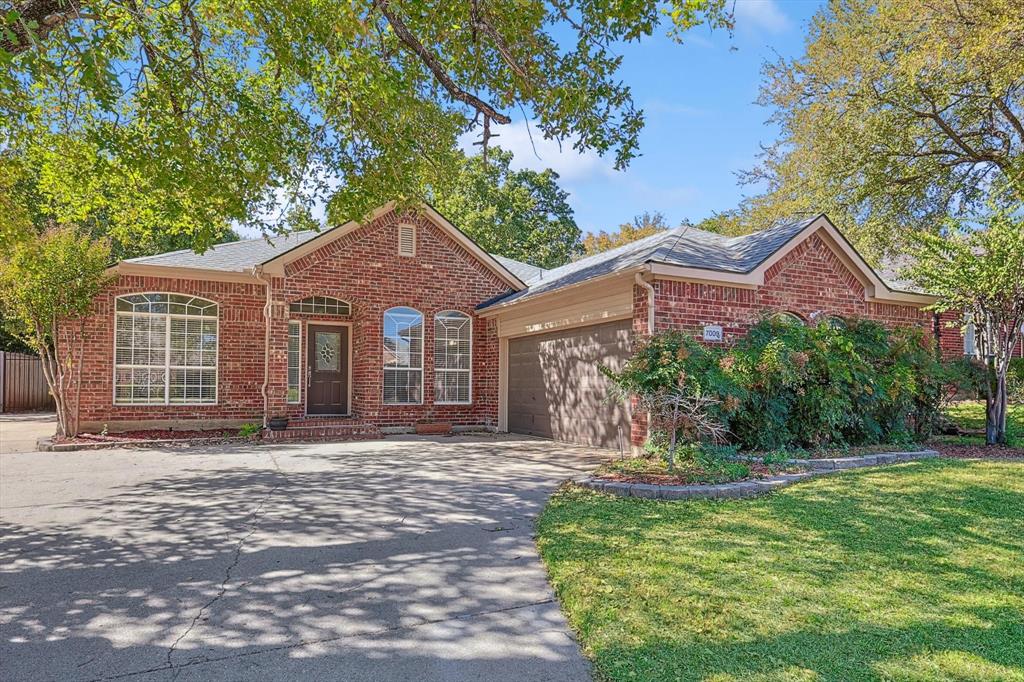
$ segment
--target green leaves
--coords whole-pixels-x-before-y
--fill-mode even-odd
[[[487,251],[546,268],[562,265],[581,252],[581,232],[575,222],[566,192],[558,186],[558,174],[549,169],[541,172],[526,169],[516,170],[511,169],[512,153],[495,147],[489,153],[487,163],[479,156],[464,159],[455,174],[440,182],[428,182],[427,197],[434,207],[465,232]]]
[[[768,319],[757,324],[732,348],[709,347],[678,331],[657,334],[639,347],[620,373],[605,371],[624,397],[656,394],[660,391],[678,390],[716,400],[710,413],[728,426],[732,439],[746,448],[760,450],[840,444],[859,445],[908,439],[913,428],[918,436],[927,435],[938,412],[941,387],[958,382],[958,377],[936,360],[930,339],[921,329],[888,329],[875,322],[849,319],[845,328],[837,328],[825,322],[809,327]]]
[[[1020,48],[1024,38],[1024,6],[1016,0],[983,0],[967,3],[920,0],[832,0],[812,21],[803,57],[767,65],[760,103],[772,107],[771,121],[781,127],[780,139],[763,154],[760,165],[745,179],[766,184],[768,192],[745,203],[738,217],[741,231],[757,230],[800,211],[826,212],[872,261],[905,249],[907,235],[914,232],[938,232],[946,218],[974,215],[993,201],[1001,206],[1024,200],[1024,62]]]
[[[617,43],[649,37],[668,13],[667,29],[676,35],[699,23],[728,26],[725,0],[681,0],[618,3],[601,0],[523,0],[516,2],[321,0],[241,0],[95,2],[79,14],[56,0],[25,0],[18,5],[23,15],[50,21],[29,40],[15,16],[0,17],[0,118],[3,122],[0,144],[7,152],[31,156],[40,145],[48,152],[67,144],[89,148],[96,158],[92,164],[76,158],[74,183],[64,190],[49,189],[47,208],[55,214],[108,219],[146,235],[161,232],[190,236],[198,249],[206,248],[227,224],[244,223],[267,230],[286,229],[279,204],[306,206],[326,201],[332,223],[360,217],[391,199],[407,205],[424,197],[424,187],[442,187],[463,170],[455,142],[464,132],[501,132],[497,122],[514,110],[530,111],[539,135],[613,157],[619,169],[635,158],[643,118],[618,76]],[[558,199],[539,182],[532,192],[557,207]],[[53,176],[64,174],[56,154],[45,158]],[[547,263],[566,257],[564,252],[539,257]],[[95,189],[103,198],[75,197]]]

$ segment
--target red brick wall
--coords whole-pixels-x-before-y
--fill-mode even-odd
[[[303,416],[304,404],[286,405],[288,319],[303,320],[303,358],[301,367],[305,367],[305,322],[323,319],[351,321],[352,371],[352,408],[354,415],[382,426],[409,426],[422,417],[462,425],[497,425],[498,345],[495,323],[474,316],[474,307],[482,301],[509,290],[508,286],[425,216],[405,219],[417,225],[416,257],[397,256],[397,216],[391,212],[289,265],[285,277],[271,280],[272,310],[268,393],[271,417],[284,413],[294,418]],[[121,276],[98,298],[84,326],[80,421],[87,427],[96,428],[107,423],[125,428],[133,421],[162,420],[198,420],[196,428],[221,420],[259,422],[263,414],[264,316],[265,290],[263,285],[130,276]],[[218,404],[191,406],[114,406],[113,401],[113,354],[114,298],[119,295],[151,291],[193,294],[219,303]],[[393,306],[410,306],[424,314],[424,403],[418,406],[382,406],[383,311]],[[444,310],[458,310],[473,316],[472,405],[433,405],[433,315]],[[311,295],[333,296],[348,301],[353,307],[350,318],[322,318],[288,313],[288,303]]]
[[[132,276],[121,276],[94,302],[93,315],[85,320],[82,346],[86,351],[81,366],[82,376],[80,420],[85,427],[129,421],[178,419],[187,420],[229,420],[260,421],[263,407],[259,386],[262,381],[262,366],[264,331],[263,314],[263,287],[255,284]],[[142,292],[160,292],[190,294],[211,300],[219,304],[218,375],[218,401],[216,405],[185,406],[163,405],[114,406],[113,399],[114,300],[117,296]]]
[[[273,279],[274,318],[271,345],[271,375],[286,378],[287,348],[287,324],[289,319],[314,320],[309,315],[290,315],[287,303],[313,295],[328,295],[348,301],[352,306],[352,408],[355,415],[382,426],[408,426],[422,417],[462,425],[497,424],[498,346],[495,322],[476,317],[474,306],[510,288],[485,266],[426,217],[400,219],[392,212],[288,265],[286,277]],[[408,306],[424,314],[424,404],[416,406],[390,406],[382,404],[383,348],[383,314],[389,307]],[[434,405],[433,320],[435,313],[454,309],[473,317],[472,405]],[[300,417],[304,406],[286,404],[286,381],[272,383],[270,393],[271,413]],[[416,225],[416,257],[397,256],[397,223],[412,222]],[[306,327],[303,323],[303,358],[301,367],[305,367]]]
[[[912,306],[866,302],[864,288],[821,239],[813,235],[796,247],[766,272],[764,285],[754,289],[668,280],[656,280],[655,326],[657,330],[674,329],[689,329],[699,334],[704,325],[717,324],[723,327],[726,343],[744,335],[764,314],[780,311],[795,313],[807,321],[817,314],[867,318],[893,325],[930,325],[931,314]],[[636,286],[634,311],[635,329],[646,330],[646,292]]]
[[[955,359],[962,358],[964,354],[964,340],[961,325],[962,315],[955,311],[947,311],[940,314],[938,322],[939,346],[941,354],[944,359]],[[1024,357],[1024,334],[1021,334],[1011,353],[1011,357]]]
[[[655,326],[658,331],[673,329],[690,330],[700,339],[704,325],[722,325],[726,345],[742,336],[766,314],[783,311],[794,313],[808,321],[816,314],[873,319],[891,326],[921,325],[931,330],[933,317],[931,313],[912,306],[866,302],[864,287],[819,237],[813,234],[766,271],[764,285],[754,289],[660,279],[653,282],[656,291],[655,306]],[[647,332],[647,292],[639,286],[634,286],[634,330],[641,334]],[[641,445],[646,435],[646,426],[642,415],[637,415],[633,425],[633,444]]]

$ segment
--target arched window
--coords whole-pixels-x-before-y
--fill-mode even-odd
[[[383,400],[384,404],[421,404],[423,399],[423,316],[419,311],[406,307],[396,307],[385,311],[383,321]]]
[[[472,322],[470,316],[457,311],[445,311],[435,315],[434,332],[435,403],[443,404],[467,404],[471,402]]]
[[[799,326],[805,324],[802,318],[794,313],[790,312],[777,312],[771,316],[771,320],[779,324]]]
[[[331,297],[321,296],[311,296],[301,300],[290,303],[289,308],[290,312],[298,313],[328,315],[347,316],[351,314],[351,307],[349,303],[345,301]]]
[[[832,315],[825,318],[825,322],[833,329],[842,330],[847,328],[847,323],[845,319],[839,316]]]
[[[214,404],[217,400],[218,305],[212,301],[188,295],[163,293],[142,293],[117,297],[115,307],[115,353],[114,404]]]

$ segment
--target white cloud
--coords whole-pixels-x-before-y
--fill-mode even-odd
[[[780,33],[789,29],[791,24],[789,19],[774,0],[735,0],[735,17],[737,30],[743,30],[749,28],[760,29],[773,33]]]
[[[517,120],[510,124],[492,127],[493,136],[490,143],[513,153],[514,159],[511,165],[516,169],[526,168],[538,171],[550,168],[559,174],[560,178],[566,182],[586,181],[600,176],[612,176],[615,172],[611,162],[592,151],[579,152],[572,148],[571,142],[565,141],[560,145],[556,140],[545,139],[533,123]],[[467,154],[479,154],[479,147],[472,144],[479,139],[479,131],[472,131],[463,135],[458,142]]]

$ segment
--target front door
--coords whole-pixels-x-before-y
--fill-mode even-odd
[[[349,328],[345,326],[310,325],[307,334],[307,414],[334,415],[344,415],[349,413],[348,397],[349,347]]]

